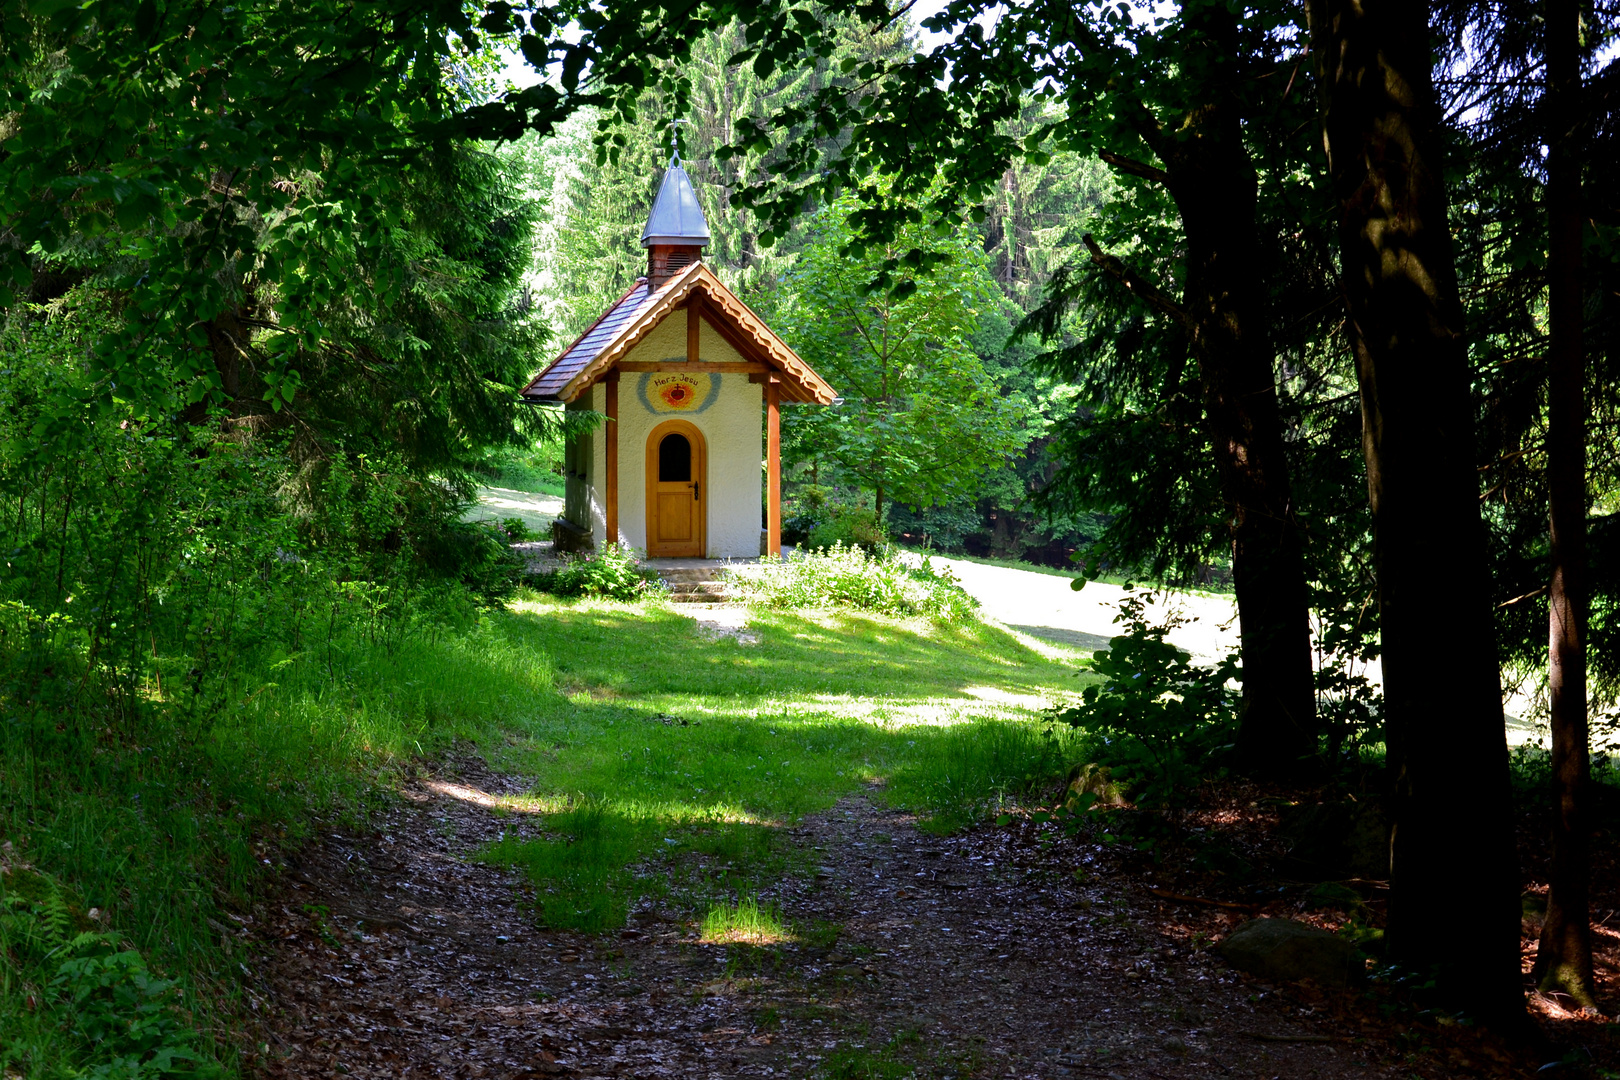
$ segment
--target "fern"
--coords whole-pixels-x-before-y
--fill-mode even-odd
[[[67,942],[73,930],[73,919],[72,910],[62,889],[54,879],[45,877],[48,888],[46,894],[36,905],[43,933],[43,942],[47,951],[54,952]]]
[[[24,962],[39,962],[67,948],[78,948],[85,920],[77,914],[77,899],[72,892],[51,876],[35,869],[14,867],[0,874],[0,949]]]

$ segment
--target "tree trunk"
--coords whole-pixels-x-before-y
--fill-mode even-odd
[[[1245,770],[1277,779],[1305,779],[1317,773],[1317,733],[1308,597],[1300,533],[1291,508],[1291,479],[1284,446],[1271,350],[1261,313],[1259,254],[1256,247],[1256,178],[1234,116],[1200,142],[1184,167],[1170,170],[1188,242],[1183,306],[1190,316],[1192,344],[1204,392],[1205,424],[1214,449],[1221,490],[1229,512],[1234,589],[1240,624],[1243,697],[1237,751]]]
[[[1486,1020],[1522,1021],[1518,888],[1500,688],[1476,471],[1468,363],[1452,246],[1429,40],[1428,5],[1400,0],[1306,0],[1324,98],[1324,140],[1340,218],[1341,263],[1360,387],[1382,625],[1388,762],[1395,793],[1388,945],[1391,960],[1434,975],[1441,998]]]
[[[1563,991],[1587,1008],[1596,1008],[1588,901],[1589,871],[1588,794],[1589,756],[1585,652],[1585,482],[1580,150],[1579,7],[1573,0],[1549,0],[1546,29],[1548,174],[1550,371],[1547,444],[1550,497],[1551,580],[1548,674],[1552,747],[1552,792],[1555,809],[1548,908],[1538,947],[1534,973],[1540,989]]]
[[[1174,137],[1158,139],[1154,150],[1166,165],[1167,186],[1175,199],[1187,239],[1187,271],[1181,305],[1203,388],[1206,428],[1213,446],[1222,493],[1230,516],[1234,588],[1240,622],[1243,699],[1237,750],[1245,770],[1277,779],[1306,779],[1317,773],[1317,728],[1307,589],[1300,529],[1292,511],[1291,483],[1275,381],[1273,352],[1264,317],[1255,166],[1244,142],[1241,111],[1231,86],[1212,103],[1189,113],[1187,122]],[[1233,56],[1240,51],[1237,22],[1227,9],[1212,9],[1202,15],[1201,29]]]

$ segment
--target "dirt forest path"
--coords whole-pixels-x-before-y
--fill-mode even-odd
[[[1016,631],[1087,652],[1107,648],[1109,639],[1120,631],[1113,621],[1125,591],[1122,586],[1093,580],[1078,592],[1069,587],[1069,578],[939,556],[932,557],[936,565],[948,568],[980,603],[984,615]],[[1170,614],[1185,620],[1167,636],[1170,642],[1188,651],[1200,663],[1212,663],[1239,647],[1240,639],[1235,600],[1231,595],[1200,592],[1156,592],[1147,612],[1150,621],[1160,621]],[[1529,743],[1545,744],[1545,733],[1530,718],[1536,711],[1528,688],[1511,691],[1504,699],[1506,735],[1511,746]],[[1376,659],[1357,671],[1381,686],[1381,662]]]
[[[642,907],[621,932],[591,935],[540,929],[515,876],[474,860],[478,847],[505,832],[537,832],[522,816],[492,813],[495,796],[525,787],[468,757],[443,776],[413,779],[365,835],[330,834],[309,845],[253,928],[264,955],[258,1075],[281,1078],[376,1077],[901,1078],[1370,1077],[1407,1075],[1327,1021],[1317,993],[1264,986],[1235,974],[1197,945],[1234,918],[1202,910],[1179,914],[1133,883],[1087,872],[1079,847],[1060,857],[1016,829],[985,827],[947,838],[932,837],[873,797],[852,797],[794,827],[791,840],[813,852],[812,872],[786,877],[762,896],[795,924],[837,927],[827,944],[702,944],[687,912]]]
[[[1087,651],[1107,648],[1109,639],[1121,631],[1114,621],[1125,593],[1123,586],[1093,580],[1077,592],[1071,586],[1072,575],[1047,574],[935,555],[932,562],[954,574],[968,593],[978,599],[985,615],[1022,633]],[[1167,638],[1202,662],[1211,662],[1238,648],[1239,640],[1235,600],[1229,595],[1195,592],[1154,592],[1147,613],[1152,622],[1174,615],[1184,620]]]

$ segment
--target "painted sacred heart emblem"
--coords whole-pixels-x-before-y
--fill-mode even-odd
[[[713,403],[719,388],[719,379],[710,373],[650,373],[643,376],[638,389],[641,400],[649,411],[655,413],[695,413],[704,411]]]

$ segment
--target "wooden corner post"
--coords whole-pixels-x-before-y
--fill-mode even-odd
[[[606,546],[615,545],[619,539],[618,506],[618,480],[619,464],[618,441],[618,410],[619,372],[615,370],[607,373],[602,379],[605,389],[605,476],[604,489]]]
[[[767,554],[780,556],[781,552],[781,492],[780,457],[780,382],[778,377],[768,376],[764,386],[764,394],[766,409],[767,465]]]

